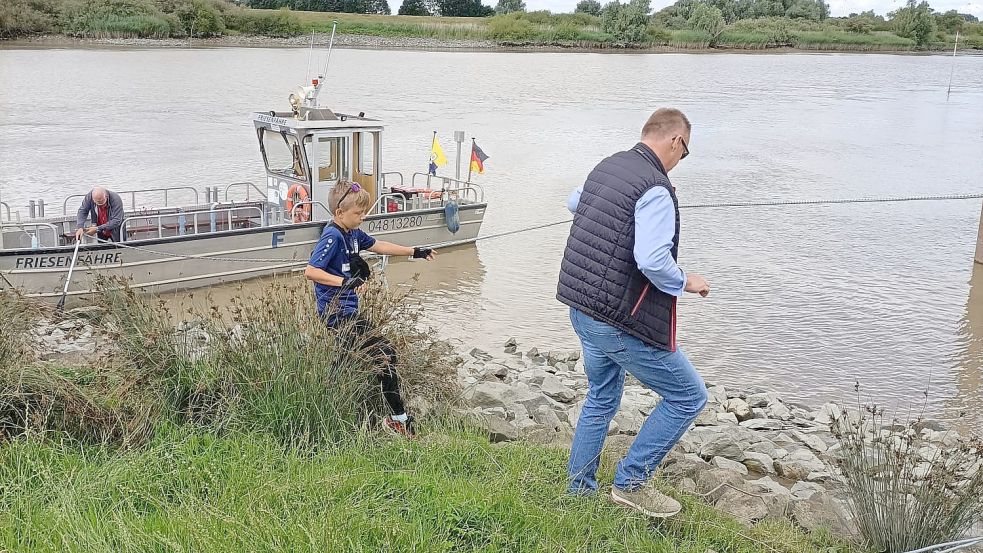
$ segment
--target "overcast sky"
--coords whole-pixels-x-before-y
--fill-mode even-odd
[[[904,4],[904,0],[829,0],[832,16],[845,16],[853,12],[859,12],[872,9],[877,13],[883,15]],[[955,9],[962,13],[969,13],[983,19],[983,0],[929,0],[930,5],[936,10],[942,12]],[[548,10],[559,13],[564,12],[572,12],[578,0],[525,0],[528,11],[541,10]],[[652,0],[652,8],[656,10],[672,4],[676,0]],[[485,4],[494,4],[488,0],[484,0]],[[607,1],[601,0],[602,5]]]

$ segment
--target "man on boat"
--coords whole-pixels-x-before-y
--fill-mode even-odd
[[[83,235],[96,236],[102,240],[120,241],[121,226],[124,218],[124,208],[122,200],[119,195],[104,188],[96,186],[84,198],[77,215],[77,229],[75,233],[76,240],[81,240]],[[87,218],[91,224],[85,227]]]
[[[569,463],[570,494],[589,495],[597,491],[596,472],[608,427],[619,408],[627,371],[663,398],[644,423],[626,456],[617,464],[611,496],[614,502],[654,517],[669,517],[681,511],[680,503],[646,484],[659,464],[705,406],[707,399],[706,385],[676,343],[676,299],[685,292],[707,295],[711,287],[701,275],[684,272],[676,263],[679,240],[679,211],[675,190],[667,175],[689,152],[691,125],[683,113],[675,109],[658,109],[645,122],[638,145],[602,160],[570,198],[567,206],[575,214],[561,267],[557,298],[570,307],[571,324],[581,340],[589,390],[576,427]]]

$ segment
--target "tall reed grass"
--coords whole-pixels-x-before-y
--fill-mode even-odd
[[[852,512],[862,536],[873,550],[891,553],[899,553],[950,541],[960,537],[978,520],[983,509],[983,442],[978,438],[958,440],[956,434],[934,430],[918,416],[899,413],[887,414],[884,408],[874,404],[865,404],[860,401],[858,384],[858,410],[840,418],[831,426],[841,445],[837,455],[846,483]]]
[[[360,349],[349,349],[351,328],[329,329],[315,311],[308,284],[295,278],[275,278],[259,296],[241,292],[226,306],[214,305],[184,313],[186,320],[177,331],[167,310],[154,298],[136,294],[120,281],[103,281],[100,302],[107,312],[99,323],[111,336],[113,352],[108,363],[67,367],[36,361],[5,364],[0,377],[0,407],[8,438],[25,433],[56,434],[87,443],[108,442],[123,445],[142,444],[152,437],[155,420],[194,424],[221,432],[262,432],[297,447],[313,447],[338,442],[373,423],[383,411],[375,361]],[[410,395],[420,396],[422,404],[448,404],[455,398],[453,370],[445,359],[448,347],[417,327],[416,305],[401,292],[374,285],[366,289],[362,313],[396,345],[401,363],[398,367]],[[24,349],[16,332],[0,344],[12,352]]]

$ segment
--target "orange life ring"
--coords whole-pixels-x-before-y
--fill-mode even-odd
[[[294,208],[297,203],[306,201],[309,197],[306,187],[300,184],[293,184],[288,190],[287,194],[286,207],[287,212],[290,213],[294,223],[305,222],[309,221],[311,216],[311,203],[303,204],[295,213]]]

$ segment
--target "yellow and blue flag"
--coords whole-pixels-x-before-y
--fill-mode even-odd
[[[432,142],[429,167],[429,174],[436,175],[437,167],[442,166],[447,164],[447,160],[441,147],[437,139],[436,131],[434,131]]]

